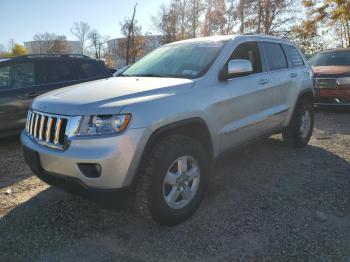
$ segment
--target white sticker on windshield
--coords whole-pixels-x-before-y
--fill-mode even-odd
[[[186,69],[182,71],[182,74],[185,75],[193,75],[194,76],[198,74],[199,73],[198,70],[194,70]]]
[[[182,71],[182,74],[187,75],[192,75],[193,74],[193,70],[186,69]]]
[[[198,45],[198,47],[206,47],[204,48],[211,47],[220,48],[223,44],[224,43],[218,42],[200,42]]]

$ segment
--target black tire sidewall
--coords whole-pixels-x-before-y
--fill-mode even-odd
[[[177,144],[172,144],[172,148],[163,147],[164,152],[159,163],[154,164],[154,168],[151,183],[151,187],[148,193],[149,207],[153,219],[163,224],[169,225],[176,224],[184,220],[192,214],[198,207],[203,198],[208,183],[210,166],[207,154],[202,145],[192,139],[186,137],[182,137],[184,142],[178,141]],[[163,195],[163,186],[164,178],[168,169],[173,163],[177,159],[182,156],[191,156],[199,164],[200,172],[200,180],[199,187],[195,196],[188,205],[180,209],[172,209],[166,202]]]
[[[314,116],[313,107],[311,103],[302,103],[302,104],[299,111],[298,118],[297,132],[298,138],[301,144],[306,145],[307,145],[312,135],[313,131],[314,120]],[[302,116],[305,111],[309,111],[310,115],[310,129],[306,137],[302,137],[300,131],[301,122]]]

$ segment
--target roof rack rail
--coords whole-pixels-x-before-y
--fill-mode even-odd
[[[90,57],[85,55],[79,54],[30,54],[26,55],[18,56],[18,58],[30,58],[47,57],[64,57],[81,58],[91,59],[90,58]]]

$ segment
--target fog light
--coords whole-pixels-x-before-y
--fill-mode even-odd
[[[98,164],[92,163],[80,163],[79,162],[78,167],[81,173],[85,176],[89,178],[97,178],[101,176],[102,167]]]

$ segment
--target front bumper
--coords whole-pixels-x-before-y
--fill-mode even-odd
[[[104,190],[122,189],[131,185],[144,147],[150,134],[149,130],[145,128],[139,129],[130,129],[120,135],[108,137],[104,137],[72,138],[70,145],[65,151],[50,148],[39,144],[34,141],[28,136],[26,130],[21,133],[21,140],[25,150],[29,150],[32,154],[27,154],[27,162],[35,161],[39,163],[29,163],[33,171],[43,180],[51,184],[47,178],[54,177],[68,181],[74,181],[87,189]],[[78,164],[98,164],[101,168],[101,175],[96,178],[89,178],[84,175],[78,167]],[[37,161],[33,160],[35,153],[38,157]]]
[[[350,106],[350,88],[316,88],[315,105],[316,105],[320,107],[343,107]]]

